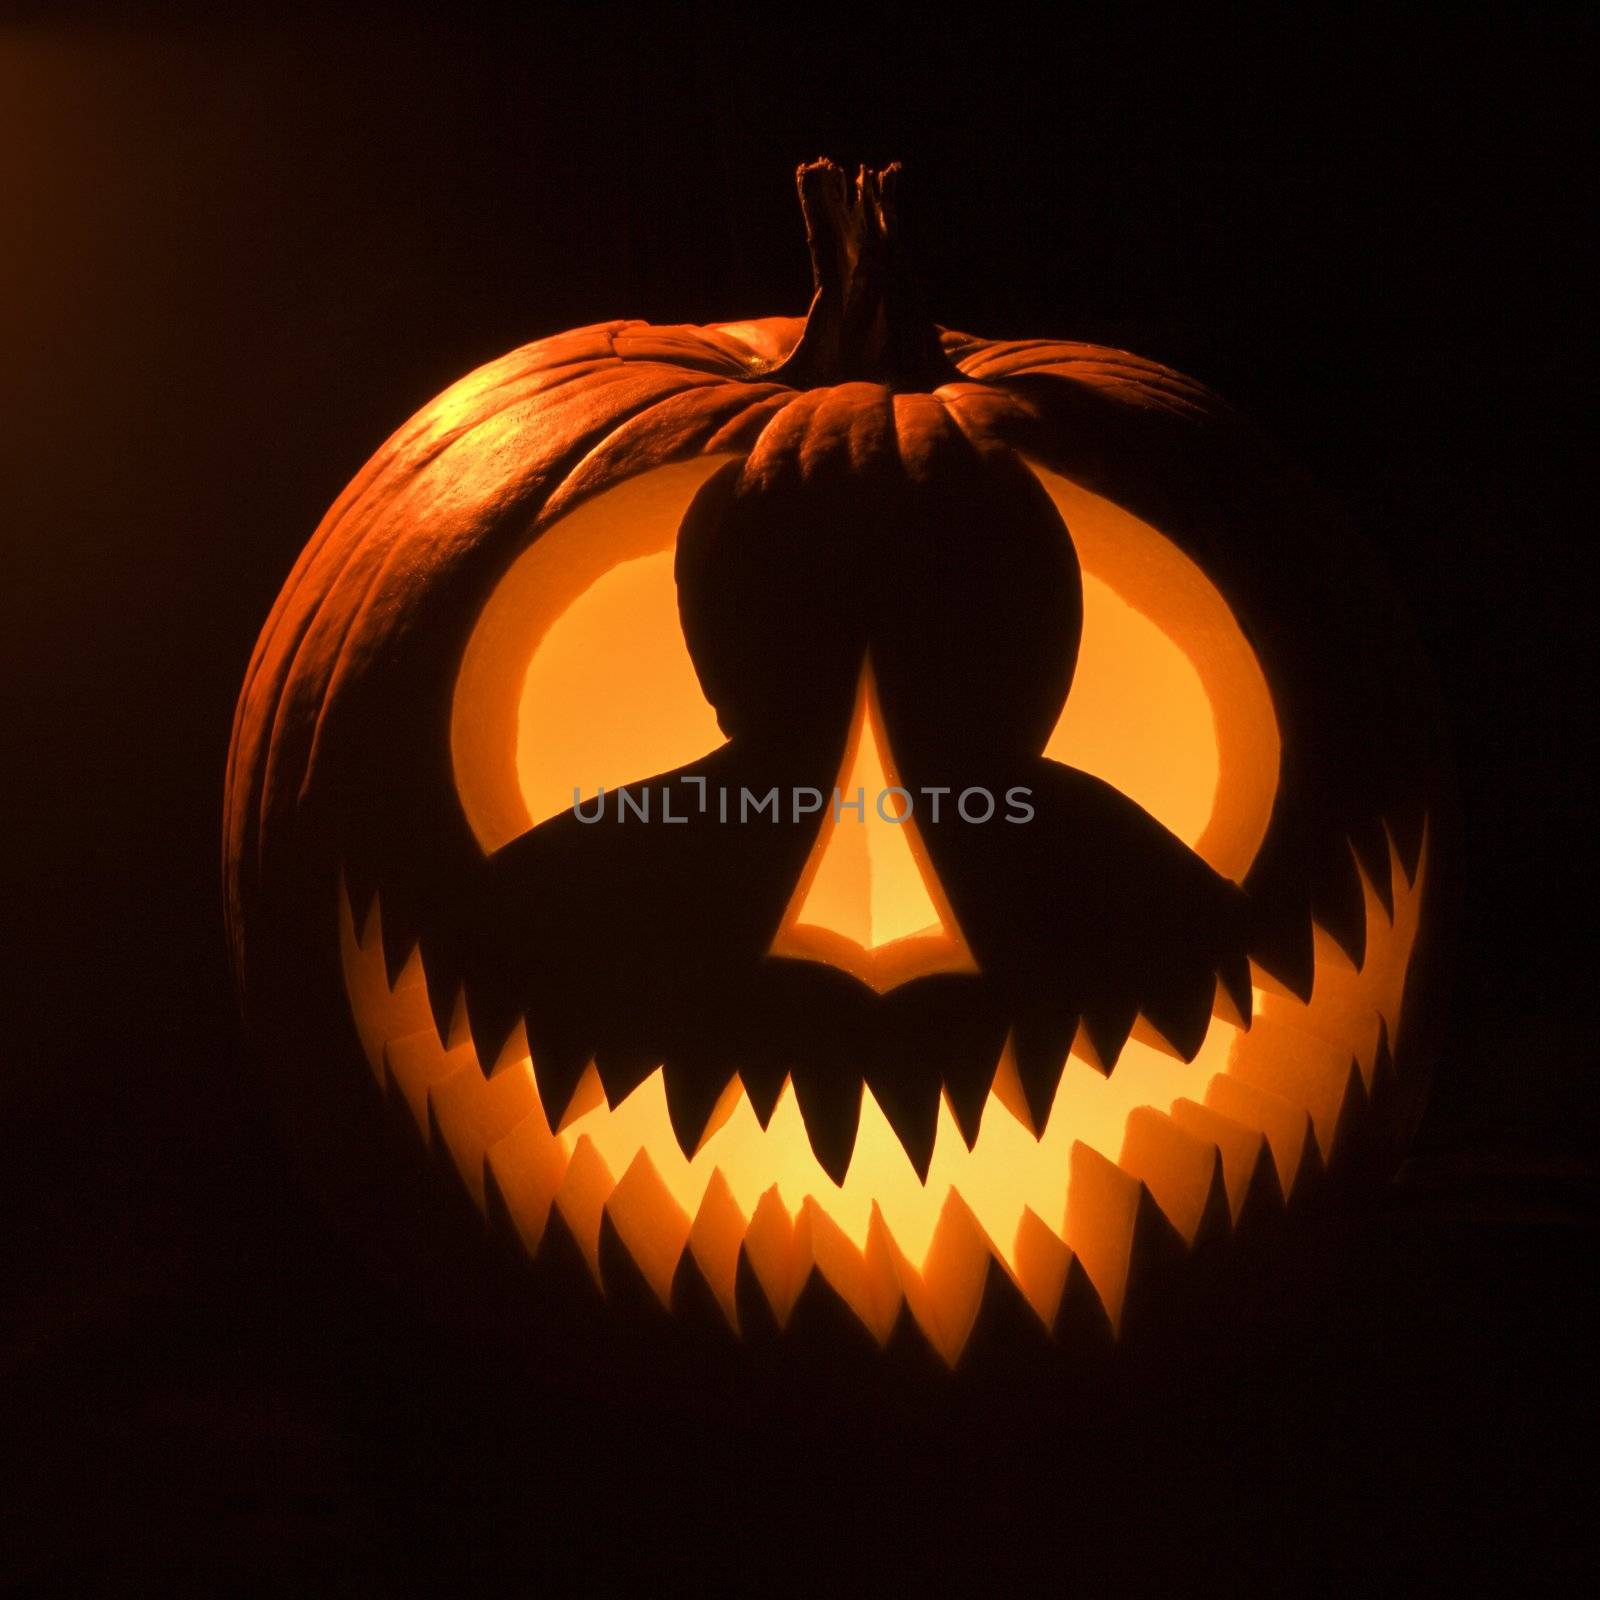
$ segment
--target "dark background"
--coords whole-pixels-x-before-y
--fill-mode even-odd
[[[1575,241],[1589,212],[1584,119],[1593,36],[1576,9],[1511,6],[1375,24],[997,8],[910,27],[868,12],[737,20],[602,6],[518,23],[228,26],[128,9],[16,12],[0,31],[0,514],[7,786],[0,1241],[4,1400],[0,1578],[47,1589],[406,1591],[576,1570],[753,1589],[835,1558],[891,1584],[1037,1562],[1056,1577],[1226,1579],[1245,1588],[1419,1581],[1442,1568],[1533,1583],[1588,1570],[1594,1411],[1584,1293],[1594,1252],[1592,886],[1588,876],[1592,513],[1576,490],[1589,294]],[[1315,1316],[1228,1386],[1177,1392],[1117,1428],[1046,1417],[1026,1441],[956,1435],[890,1404],[843,1432],[795,1441],[625,1414],[593,1395],[557,1429],[503,1368],[453,1344],[401,1290],[368,1279],[288,1179],[233,1014],[218,912],[221,774],[234,698],[256,630],[319,514],[387,432],[457,375],[524,340],[615,315],[693,322],[803,310],[809,286],[789,172],[813,155],[904,163],[932,301],[946,323],[990,335],[1064,335],[1133,349],[1196,374],[1266,423],[1339,495],[1390,560],[1439,669],[1466,820],[1455,1002],[1436,1090],[1412,1160],[1383,1207],[1356,1219]]]

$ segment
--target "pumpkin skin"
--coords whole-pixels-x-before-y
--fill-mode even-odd
[[[1415,645],[1382,575],[1318,495],[1245,421],[1191,379],[1122,352],[1051,341],[985,341],[920,321],[896,255],[891,174],[862,174],[852,195],[835,168],[800,171],[818,290],[810,315],[697,328],[610,322],[534,342],[464,378],[400,429],[337,500],[292,573],[255,649],[238,709],[227,777],[224,857],[230,938],[245,1005],[312,1168],[381,1234],[383,1184],[370,1159],[373,1079],[395,1092],[480,1207],[502,1215],[536,1254],[549,1226],[571,1232],[596,1275],[610,1235],[666,1302],[697,1272],[734,1326],[752,1273],[780,1324],[814,1268],[881,1343],[903,1312],[950,1362],[966,1347],[995,1259],[1045,1325],[1056,1325],[1076,1273],[1118,1327],[1152,1227],[1191,1248],[1310,1187],[1312,1171],[1403,1134],[1425,1078],[1413,952],[1437,875],[1440,757]],[[576,831],[570,817],[492,839],[468,798],[460,687],[481,626],[520,558],[616,490],[683,476],[675,563],[683,635],[727,741],[728,777],[826,783],[840,761],[864,655],[899,758],[923,781],[1044,779],[1045,827],[987,834],[931,829],[926,848],[977,953],[978,980],[935,971],[877,994],[823,960],[772,963],[772,929],[816,840],[814,821],[762,833],[694,827],[670,870],[648,833]],[[1111,787],[1040,755],[1072,682],[1085,554],[1071,492],[1138,520],[1216,586],[1270,694],[1274,774],[1254,843],[1207,860]],[[1072,1061],[1116,1084],[1137,1049],[1160,1054],[1159,1088],[1110,1101],[1111,1135],[1049,1146],[1067,1217],[1024,1207],[996,1223],[949,1163],[980,1157],[997,1104],[1041,1151]],[[869,1097],[923,1191],[918,1223],[895,1226],[877,1194],[852,1227],[816,1198],[853,1177]],[[756,1133],[801,1126],[819,1175],[802,1204],[754,1178],[736,1193],[711,1147],[736,1110]],[[665,1133],[634,1162],[602,1153],[622,1110],[647,1091],[664,1100]],[[1064,841],[1055,852],[999,849],[1019,836]]]

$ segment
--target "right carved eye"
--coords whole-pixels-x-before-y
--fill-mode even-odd
[[[1083,574],[1083,630],[1071,692],[1043,754],[1102,779],[1146,811],[1221,874],[1242,882],[1266,834],[1278,786],[1282,737],[1262,667],[1226,601],[1198,566],[1164,535],[1126,510],[1033,463],[1029,465],[1054,500],[1072,537]]]

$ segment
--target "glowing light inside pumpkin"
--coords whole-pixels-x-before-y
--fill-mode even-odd
[[[717,748],[724,741],[713,710],[703,695],[678,622],[672,549],[619,563],[572,602],[529,661],[518,705],[517,776],[532,826],[573,807],[575,786],[587,797],[672,768]]]
[[[457,675],[450,726],[453,773],[464,812],[482,848],[493,851],[542,821],[571,807],[573,787],[612,789],[706,755],[723,741],[678,629],[672,557],[680,519],[700,484],[731,456],[702,456],[639,475],[557,515],[501,577],[474,626]],[[650,671],[641,670],[635,649],[641,649]]]
[[[1220,772],[1216,719],[1203,680],[1187,656],[1158,626],[1092,573],[1083,573],[1084,625],[1072,691],[1043,753],[1051,759],[1098,776],[1129,797],[1192,848],[1205,834],[1216,806]]]
[[[914,803],[901,785],[889,749],[870,664],[863,667],[847,746],[818,837],[771,948],[771,954],[825,961],[846,970],[881,992],[922,974],[977,969],[917,828]]]
[[[1281,739],[1269,687],[1257,658],[1224,597],[1195,563],[1157,529],[1071,480],[1033,465],[1071,534],[1083,574],[1084,618],[1079,660],[1071,694],[1045,753],[1106,780],[1169,828],[1217,872],[1242,882],[1266,834],[1278,785]]]
[[[433,1128],[481,1208],[492,1182],[530,1252],[537,1249],[553,1210],[578,1241],[598,1279],[602,1213],[665,1304],[687,1252],[737,1327],[733,1277],[742,1251],[781,1323],[812,1272],[818,1271],[879,1341],[886,1340],[904,1305],[945,1360],[956,1361],[976,1315],[990,1258],[999,1261],[1045,1324],[1053,1324],[1070,1260],[1078,1259],[1116,1326],[1126,1300],[1141,1195],[1145,1190],[1186,1243],[1294,1190],[1308,1165],[1325,1161],[1374,1086],[1386,1041],[1396,1039],[1425,878],[1426,850],[1411,881],[1391,852],[1392,919],[1365,878],[1368,953],[1358,971],[1321,929],[1314,929],[1315,983],[1304,1003],[1254,971],[1256,1017],[1247,1031],[1216,1016],[1195,1061],[1176,1061],[1147,1029],[1128,1041],[1111,1077],[1102,1077],[1074,1045],[1044,1129],[1035,1136],[1012,1111],[1014,1068],[1003,1058],[973,1146],[968,1149],[943,1103],[928,1181],[920,1182],[885,1115],[864,1088],[860,1132],[843,1184],[835,1184],[815,1160],[790,1086],[763,1130],[735,1077],[693,1157],[685,1156],[671,1128],[660,1071],[611,1107],[591,1074],[565,1117],[545,1107],[521,1028],[487,1077],[463,1028],[440,1040],[429,1012],[422,952],[415,951],[391,987],[384,967],[380,906],[375,899],[359,937],[348,901],[341,897],[343,961],[353,1014],[374,1075],[399,1089],[425,1138]]]
[[[458,794],[480,844],[489,852],[572,805],[574,786],[589,795],[692,763],[724,742],[679,630],[672,556],[680,519],[695,491],[728,455],[701,457],[646,473],[558,516],[514,562],[489,599],[468,643],[455,691],[450,735]],[[1258,662],[1222,596],[1193,562],[1150,525],[1057,474],[1033,468],[1063,516],[1083,572],[1083,630],[1073,687],[1044,754],[1102,778],[1145,809],[1223,875],[1242,880],[1265,835],[1277,786],[1280,741],[1272,701]]]

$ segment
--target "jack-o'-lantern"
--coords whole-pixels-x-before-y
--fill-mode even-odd
[[[1286,1203],[1359,1142],[1375,1101],[1406,1077],[1407,984],[1436,852],[1434,742],[1405,628],[1381,580],[1312,491],[1209,392],[1179,374],[1118,351],[1047,341],[988,341],[940,329],[921,314],[898,239],[893,167],[855,180],[819,161],[798,174],[816,284],[809,315],[702,327],[610,322],[534,342],[466,377],[399,430],[339,498],[291,576],[258,644],[239,706],[227,782],[226,865],[234,960],[271,1064],[334,1159],[366,1136],[354,1081],[391,1090],[479,1207],[509,1221],[530,1254],[561,1229],[600,1276],[608,1236],[668,1306],[692,1274],[739,1327],[741,1275],[782,1323],[804,1284],[821,1279],[880,1342],[906,1316],[953,1363],[996,1274],[1050,1327],[1077,1272],[1118,1325],[1149,1219],[1189,1247]]]

